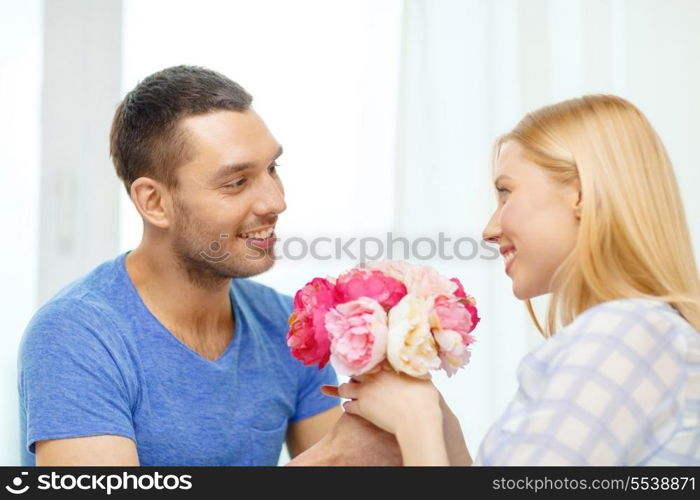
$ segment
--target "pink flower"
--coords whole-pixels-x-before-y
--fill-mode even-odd
[[[436,296],[442,295],[449,296],[453,295],[457,289],[457,284],[438,273],[434,268],[427,266],[415,266],[405,277],[405,282],[408,293],[423,297]]]
[[[466,300],[461,300],[462,305],[469,311],[471,318],[471,322],[472,324],[470,332],[476,327],[480,320],[476,306],[476,300],[469,296]]]
[[[459,279],[445,277],[429,266],[419,266],[403,261],[376,261],[352,269],[335,279],[316,278],[299,290],[294,298],[294,311],[290,317],[287,341],[294,356],[306,365],[318,364],[321,369],[330,361],[339,374],[353,376],[367,373],[386,359],[395,370],[414,376],[424,376],[431,370],[444,369],[450,377],[470,360],[470,346],[475,340],[471,333],[480,321],[475,300],[466,293]]]
[[[365,269],[378,271],[401,282],[404,282],[409,273],[415,268],[415,266],[406,261],[396,260],[382,260],[378,261],[370,261],[365,264]]]
[[[315,278],[296,293],[293,304],[295,310],[303,310],[313,308],[319,305],[326,305],[331,304],[329,308],[335,305],[334,294],[334,285],[328,279],[322,278]]]
[[[455,296],[464,299],[460,301],[463,305],[470,313],[472,325],[469,331],[470,332],[474,329],[480,320],[476,307],[476,300],[466,294],[462,285],[458,278],[452,278],[449,280],[457,284],[457,289],[454,293]]]
[[[343,375],[353,376],[365,373],[373,368],[383,360],[386,353],[388,328],[386,312],[378,302],[365,296],[339,305],[327,312],[325,319],[326,326],[331,338],[331,363],[336,371]]]
[[[431,326],[437,330],[453,330],[465,336],[473,330],[472,317],[470,312],[459,299],[452,299],[444,296],[440,296],[435,299],[433,310],[434,314]]]
[[[339,277],[336,282],[336,292],[338,303],[353,301],[362,297],[370,298],[376,301],[385,309],[389,309],[396,305],[407,293],[406,286],[397,280],[380,272],[357,268],[353,268]]]
[[[475,328],[472,317],[472,313],[464,304],[470,304],[462,299],[455,299],[442,296],[435,298],[431,320],[431,329],[438,345],[442,368],[447,372],[448,376],[453,375],[457,370],[468,362],[470,355],[468,348],[475,340],[469,333]]]
[[[318,364],[320,369],[326,365],[330,356],[330,342],[328,333],[325,326],[325,313],[336,305],[334,285],[329,281],[322,278],[316,278],[298,291],[294,299],[294,310],[289,319],[289,329],[287,337],[287,342],[292,352],[293,356],[301,361],[306,365]]]
[[[451,281],[457,285],[457,289],[454,293],[455,296],[461,298],[467,298],[467,296],[463,287],[463,286],[458,278],[454,277],[449,280]]]
[[[458,369],[466,365],[470,358],[471,354],[468,348],[468,344],[465,344],[464,339],[458,332],[450,330],[441,330],[434,332],[434,337],[438,345],[441,367],[450,377],[456,373]]]

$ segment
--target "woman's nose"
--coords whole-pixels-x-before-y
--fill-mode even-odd
[[[492,243],[498,243],[501,235],[501,230],[497,220],[496,213],[494,213],[488,223],[484,229],[482,234],[482,238],[486,241]]]

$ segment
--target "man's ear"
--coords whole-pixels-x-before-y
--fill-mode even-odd
[[[140,214],[144,220],[154,226],[164,229],[169,227],[171,222],[171,209],[172,205],[169,190],[161,183],[149,177],[140,177],[133,182],[130,189],[131,198]]]

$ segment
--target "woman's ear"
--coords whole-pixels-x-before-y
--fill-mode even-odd
[[[169,192],[162,183],[148,177],[140,177],[133,182],[130,189],[131,198],[144,221],[159,228],[164,229],[170,226],[170,197]]]
[[[570,199],[572,203],[572,208],[574,212],[576,219],[580,221],[581,217],[582,209],[582,193],[580,179],[576,178],[569,186],[570,191],[569,192]]]
[[[574,207],[574,212],[576,217],[579,222],[581,218],[582,206],[582,194],[580,189],[579,187],[578,194],[578,195],[576,203]]]

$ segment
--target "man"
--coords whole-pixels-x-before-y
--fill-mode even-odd
[[[20,412],[24,465],[275,465],[285,438],[293,458],[327,435],[342,413],[336,400],[320,393],[321,384],[337,384],[332,368],[305,367],[290,355],[286,342],[287,318],[291,312],[291,299],[248,279],[271,268],[276,222],[286,206],[276,162],[283,150],[251,105],[252,98],[243,88],[220,74],[202,68],[178,66],[151,75],[126,96],[116,111],[111,130],[111,153],[114,165],[144,223],[140,246],[105,263],[61,291],[36,313],[23,337],[19,358]]]

